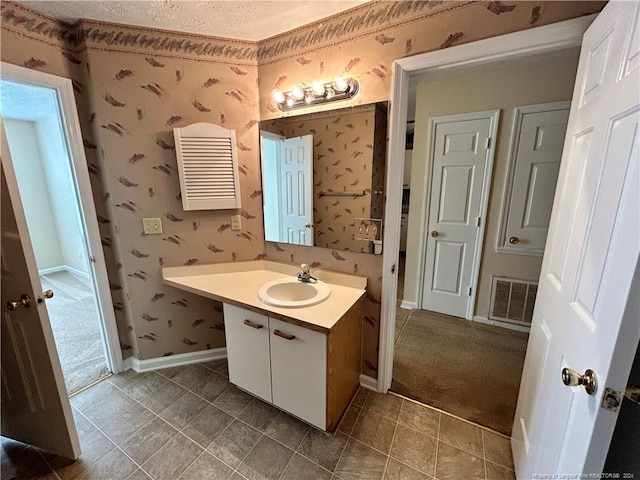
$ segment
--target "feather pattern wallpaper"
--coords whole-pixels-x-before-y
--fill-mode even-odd
[[[606,2],[551,1],[494,2],[466,1],[452,2],[430,1],[371,2],[333,17],[257,43],[87,21],[70,26],[6,0],[0,4],[3,61],[69,78],[73,84],[109,276],[123,355],[145,359],[224,346],[224,326],[220,304],[162,285],[160,267],[266,258],[367,275],[369,282],[363,326],[363,373],[376,378],[381,297],[382,260],[380,256],[322,248],[275,244],[264,242],[257,122],[281,116],[268,95],[276,85],[287,91],[295,83],[347,74],[360,79],[362,89],[357,98],[340,106],[390,100],[394,59],[599,12]],[[237,131],[243,210],[237,211],[182,212],[171,128],[202,121],[216,123]],[[142,217],[162,217],[164,234],[155,236],[142,235]],[[236,213],[243,215],[243,231],[231,232],[229,215]],[[313,106],[303,113],[327,109]]]

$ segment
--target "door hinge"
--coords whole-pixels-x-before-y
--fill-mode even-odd
[[[471,296],[472,294],[472,287],[469,287],[468,292],[468,296]]]
[[[485,148],[487,149],[491,148],[492,137],[491,139],[491,137],[487,137],[486,141],[486,145]]]
[[[396,264],[393,264],[391,268],[391,274],[394,274],[396,269]]]
[[[480,227],[481,223],[481,217],[477,217],[477,227]]]

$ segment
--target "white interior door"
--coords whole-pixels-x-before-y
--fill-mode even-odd
[[[4,131],[0,121],[2,154],[1,193],[1,298],[2,316],[1,333],[2,345],[1,380],[2,384],[1,405],[1,432],[3,436],[27,443],[68,458],[77,459],[80,454],[79,442],[43,296],[35,260],[19,195]],[[18,302],[12,311],[9,307],[9,302]]]
[[[542,255],[544,251],[564,142],[569,114],[570,102],[556,102],[558,103],[518,107],[517,112],[517,121],[514,158],[515,167],[510,191],[511,195],[507,218],[506,228],[502,237],[502,248],[508,252]]]
[[[307,135],[298,137],[289,138],[282,141],[280,164],[281,184],[280,208],[282,224],[281,241],[293,244],[313,246],[313,189],[312,185],[313,179],[313,135]]]
[[[497,127],[497,112],[481,112],[477,113],[434,118],[432,122],[431,188],[422,300],[422,309],[462,317],[467,317],[475,280],[479,257],[478,247],[481,243],[481,211],[485,210],[493,149],[489,147],[492,133]]]
[[[606,387],[623,391],[640,337],[639,318],[624,314],[628,301],[637,299],[638,292],[631,290],[633,275],[637,273],[640,248],[640,153],[639,146],[640,96],[639,69],[640,65],[639,2],[612,1],[608,4],[585,33],[548,237],[514,424],[512,442],[517,478],[531,478],[536,474],[564,474],[601,473],[618,413],[601,408]],[[597,390],[590,396],[582,386],[564,386],[560,376],[565,366],[581,373],[592,368],[597,378]]]

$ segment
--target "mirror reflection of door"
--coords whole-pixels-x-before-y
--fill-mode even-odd
[[[102,308],[97,291],[98,279],[90,261],[92,257],[86,220],[83,213],[94,210],[79,193],[79,182],[88,182],[88,173],[76,171],[65,125],[69,120],[64,118],[57,91],[53,88],[2,78],[2,114],[13,165],[11,182],[16,182],[24,212],[42,291],[48,292],[46,303],[68,394],[73,394],[112,372],[104,324],[106,317],[114,314]]]
[[[270,188],[263,188],[264,201],[265,235],[266,240],[293,244],[313,246],[313,188],[312,184],[313,172],[313,135],[306,135],[287,139],[279,135],[261,131],[261,148],[263,180]]]

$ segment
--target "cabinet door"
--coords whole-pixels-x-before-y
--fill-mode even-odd
[[[324,430],[326,426],[326,337],[327,335],[272,318],[269,319],[270,331],[272,379],[273,403],[277,406],[306,421]]]
[[[239,387],[267,401],[272,402],[271,385],[270,357],[269,338],[269,326],[268,317],[245,309],[230,305],[224,303],[224,316],[227,352],[230,382]]]

